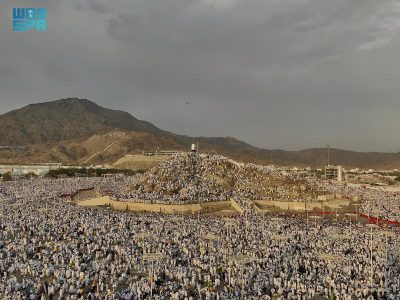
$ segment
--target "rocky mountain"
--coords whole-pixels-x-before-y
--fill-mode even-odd
[[[105,133],[111,130],[116,129],[127,131],[140,131],[152,133],[159,133],[163,132],[150,123],[138,120],[126,112],[108,109],[99,106],[93,102],[83,99],[69,98],[46,103],[32,104],[22,108],[12,111],[0,116],[0,139],[2,145],[19,146],[33,145],[47,143],[51,144],[73,139],[89,137],[97,133]]]
[[[137,119],[126,112],[104,108],[86,99],[69,98],[50,102],[34,104],[0,115],[0,163],[24,163],[59,162],[73,164],[113,163],[126,154],[135,154],[144,151],[167,150],[187,150],[193,142],[200,142],[201,151],[223,154],[239,160],[266,164],[271,162],[275,164],[293,166],[323,166],[327,160],[327,150],[323,148],[307,149],[299,151],[271,150],[258,148],[231,137],[192,137],[174,134],[160,129],[148,122]],[[400,168],[400,153],[366,153],[349,151],[337,149],[330,149],[331,163],[360,168],[382,168],[387,169]]]

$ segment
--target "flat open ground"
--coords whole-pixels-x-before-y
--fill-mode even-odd
[[[155,166],[159,163],[166,160],[169,156],[147,156],[140,154],[134,155],[126,155],[118,160],[113,165],[118,168],[135,169],[135,170],[139,169],[144,170],[149,169]]]

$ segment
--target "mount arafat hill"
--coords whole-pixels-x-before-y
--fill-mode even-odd
[[[226,155],[240,161],[268,164],[272,160],[274,164],[292,166],[309,166],[322,167],[326,162],[327,153],[325,148],[317,148],[294,151],[260,149],[231,137],[192,137],[171,133],[158,128],[151,123],[137,119],[126,112],[104,108],[86,99],[69,98],[49,102],[34,104],[0,115],[0,164],[9,164],[59,162],[67,164],[85,164],[89,165],[103,163],[111,164],[127,154],[138,154],[144,151],[167,150],[187,150],[192,143],[199,142],[202,151]],[[337,149],[330,149],[331,162],[349,167],[384,169],[400,168],[400,153],[370,153],[356,152]]]

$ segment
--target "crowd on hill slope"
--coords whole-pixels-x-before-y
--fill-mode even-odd
[[[360,207],[359,212],[370,216],[382,219],[400,222],[400,192],[389,190],[386,188],[368,187],[358,184],[340,184],[327,181],[321,181],[319,184],[330,193],[338,193],[350,199],[358,198],[361,206]]]
[[[295,175],[286,173],[271,166],[264,166],[252,164],[240,164],[220,155],[189,153],[180,153],[143,174],[132,177],[125,178],[115,185],[109,186],[104,186],[101,192],[106,193],[116,198],[132,201],[154,203],[173,203],[178,204],[228,200],[232,198],[237,199],[244,199],[298,201],[304,201],[305,197],[315,196],[324,192],[315,185],[310,185],[307,180],[299,178]]]

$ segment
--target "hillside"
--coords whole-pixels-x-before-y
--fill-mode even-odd
[[[111,187],[108,184],[102,192],[103,194],[116,195],[121,198],[154,201],[161,203],[193,203],[205,201],[226,201],[232,198],[237,199],[268,200],[275,199],[285,199],[285,201],[294,201],[300,198],[310,197],[314,194],[323,194],[327,192],[323,189],[317,188],[304,179],[299,178],[295,175],[282,174],[280,170],[271,166],[263,166],[252,164],[242,164],[221,155],[181,153],[173,156],[169,159],[160,163],[143,174],[130,178],[126,178]]]
[[[165,149],[184,150],[189,149],[192,142],[200,142],[201,151],[221,154],[242,161],[269,164],[271,160],[275,164],[293,166],[323,166],[326,162],[327,153],[325,148],[306,149],[299,151],[271,150],[258,148],[231,137],[192,137],[174,134],[160,129],[148,122],[140,120],[126,112],[104,108],[86,99],[69,98],[49,102],[34,104],[0,115],[0,163],[24,163],[59,162],[71,164],[82,164],[113,163],[126,154],[136,154],[144,151],[167,150]],[[400,168],[400,153],[366,153],[349,151],[337,149],[331,149],[331,162],[351,167],[383,169]]]
[[[93,102],[83,99],[69,98],[46,103],[32,104],[17,110],[12,111],[0,116],[0,138],[2,145],[21,146],[48,143],[52,144],[57,142],[79,138],[89,137],[96,133],[105,133],[112,129],[117,129],[129,131],[141,131],[155,133],[162,132],[150,123],[138,120],[126,112],[108,109],[99,106]]]

